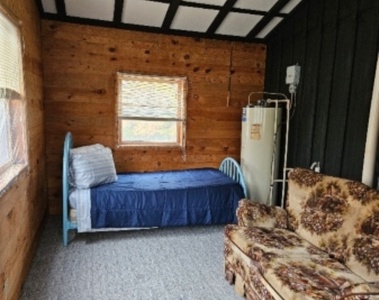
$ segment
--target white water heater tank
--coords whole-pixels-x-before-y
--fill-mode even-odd
[[[279,158],[280,136],[281,108],[261,106],[243,107],[242,120],[241,147],[241,165],[243,174],[246,182],[248,193],[248,197],[253,200],[270,205],[275,204],[276,194],[276,188],[274,184],[271,191],[272,175],[273,169],[273,178],[277,179]]]

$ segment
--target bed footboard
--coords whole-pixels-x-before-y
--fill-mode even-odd
[[[222,161],[220,165],[219,170],[227,175],[237,182],[242,186],[245,198],[246,196],[247,198],[247,190],[245,180],[240,166],[236,160],[230,157],[227,157]]]
[[[62,180],[62,189],[63,217],[63,245],[66,246],[68,245],[68,236],[69,230],[73,229],[77,229],[77,224],[70,221],[69,214],[69,183],[68,178],[69,174],[70,150],[73,144],[71,132],[67,132],[65,138],[63,150],[63,157]]]

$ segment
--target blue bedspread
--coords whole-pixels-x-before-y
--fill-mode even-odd
[[[99,186],[91,189],[91,216],[92,228],[153,227],[158,227],[236,223],[235,213],[238,202],[244,196],[242,187],[236,182],[218,170],[210,168],[199,169],[145,173],[136,173],[118,174],[118,181],[113,183]]]

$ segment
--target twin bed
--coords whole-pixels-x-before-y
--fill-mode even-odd
[[[125,173],[117,174],[114,179],[106,183],[84,188],[73,183],[73,141],[72,136],[69,131],[65,137],[63,153],[63,170],[62,174],[63,188],[63,244],[67,247],[69,231],[85,232],[181,226],[221,224],[235,223],[236,219],[235,212],[239,199],[246,197],[246,187],[240,166],[233,158],[225,158],[218,169],[206,168],[156,172],[136,173]]]

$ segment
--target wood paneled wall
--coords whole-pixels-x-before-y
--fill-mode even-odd
[[[284,23],[270,38],[267,45],[267,63],[265,87],[266,91],[284,92],[288,94],[288,88],[285,84],[286,67],[298,63],[301,67],[301,77],[297,95],[296,110],[290,124],[289,167],[309,167],[313,161],[320,161],[323,172],[332,175],[361,180],[366,135],[376,62],[378,53],[379,11],[379,0],[308,0],[302,2],[293,16]]]
[[[240,149],[240,124],[242,108],[247,104],[247,96],[252,91],[262,91],[264,78],[266,49],[264,45],[236,43],[136,32],[72,24],[42,20],[45,105],[49,207],[51,214],[61,212],[61,172],[62,146],[65,133],[71,131],[74,138],[74,145],[79,146],[98,142],[113,148],[117,172],[130,171],[146,171],[191,168],[206,166],[217,167],[224,157],[229,156],[239,159]],[[188,77],[189,89],[187,100],[187,135],[186,160],[179,150],[153,148],[116,148],[115,111],[116,92],[115,81],[117,71],[146,74],[163,75],[179,75]],[[232,93],[228,104],[227,97],[229,88]],[[229,87],[229,76],[232,72],[230,83]]]
[[[30,265],[31,260],[34,255],[38,235],[46,209],[46,183],[45,156],[43,94],[41,55],[40,22],[38,12],[33,1],[25,0],[0,0],[1,5],[8,8],[7,10],[22,22],[21,31],[24,42],[24,55],[23,59],[27,122],[27,131],[29,154],[29,168],[16,179],[13,184],[0,198],[0,299],[18,299],[21,287]]]

